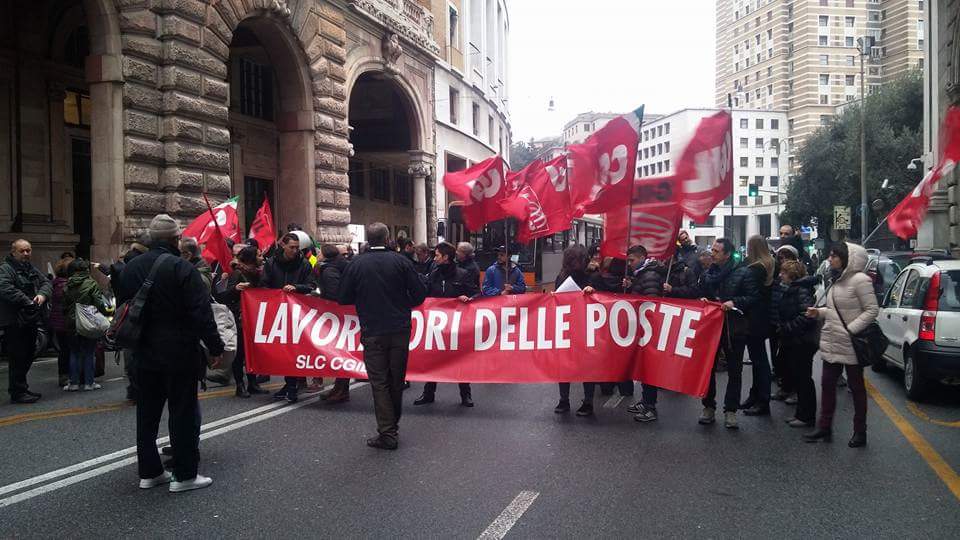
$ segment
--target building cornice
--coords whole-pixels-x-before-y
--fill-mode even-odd
[[[430,11],[413,0],[347,0],[347,4],[355,11],[380,24],[390,31],[436,58],[440,58],[440,48],[433,38],[433,30],[434,18]]]

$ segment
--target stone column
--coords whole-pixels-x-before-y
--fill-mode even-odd
[[[66,208],[72,208],[72,204],[66,204],[66,198],[72,191],[72,186],[67,187],[66,155],[69,150],[65,136],[64,115],[64,101],[66,93],[64,85],[58,82],[49,82],[47,92],[49,105],[48,112],[50,131],[50,146],[49,150],[50,170],[50,221],[54,223],[67,223]]]
[[[427,177],[432,174],[432,157],[425,152],[413,151],[410,155],[410,163],[408,171],[413,183],[413,204],[414,210],[413,241],[418,244],[427,242],[429,225],[427,218]]]
[[[123,115],[123,79],[119,55],[97,55],[88,57],[86,63],[86,76],[90,91],[92,108],[91,123],[91,159],[93,214],[93,243],[90,254],[92,261],[113,260],[119,256],[123,243],[123,222],[125,214],[124,199],[124,152]]]

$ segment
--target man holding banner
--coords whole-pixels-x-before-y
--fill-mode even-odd
[[[386,248],[390,230],[382,223],[376,222],[367,226],[366,233],[369,250],[354,259],[346,269],[341,281],[338,303],[355,306],[361,329],[361,341],[364,348],[364,360],[373,395],[375,411],[378,427],[378,436],[367,439],[367,446],[380,449],[396,450],[398,446],[398,424],[402,410],[402,394],[406,371],[411,329],[411,309],[422,304],[426,296],[426,290],[409,259]]]

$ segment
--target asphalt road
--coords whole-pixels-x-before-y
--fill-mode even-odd
[[[586,419],[551,412],[557,398],[556,385],[474,385],[475,409],[459,408],[455,385],[441,385],[435,405],[413,408],[420,384],[408,391],[398,452],[367,449],[363,440],[374,432],[370,392],[364,385],[353,389],[351,402],[333,407],[308,398],[293,406],[272,402],[268,396],[242,400],[214,388],[202,401],[204,424],[201,471],[215,479],[210,489],[171,495],[165,489],[139,490],[130,448],[134,445],[134,409],[122,402],[125,383],[109,360],[102,391],[68,394],[56,389],[55,362],[40,363],[31,373],[32,388],[45,394],[36,406],[0,404],[0,538],[99,537],[349,537],[475,538],[506,529],[506,537],[558,538],[591,537],[813,538],[817,537],[960,538],[960,388],[939,389],[928,403],[908,404],[896,372],[867,376],[877,393],[869,402],[869,446],[865,449],[848,449],[853,404],[846,391],[840,395],[834,443],[811,445],[800,442],[800,431],[784,426],[788,407],[776,402],[771,418],[740,418],[740,431],[696,424],[699,400],[665,392],[661,394],[659,422],[638,425],[625,410],[632,400],[598,397],[596,417]],[[877,398],[886,402],[890,411],[881,410]]]

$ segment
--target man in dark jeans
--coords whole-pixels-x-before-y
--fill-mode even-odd
[[[27,375],[34,358],[38,328],[43,323],[41,311],[42,305],[52,296],[52,284],[31,263],[32,246],[28,241],[20,239],[13,242],[10,253],[0,265],[0,329],[3,329],[3,341],[10,363],[8,390],[11,402],[28,404],[37,402],[42,395],[31,391],[27,382]]]
[[[390,230],[382,223],[376,222],[367,226],[366,233],[369,250],[353,259],[341,278],[338,302],[344,305],[355,305],[361,328],[361,340],[364,347],[364,359],[372,391],[379,434],[367,440],[367,445],[373,448],[395,450],[398,446],[398,425],[402,410],[402,395],[407,363],[411,326],[411,309],[423,303],[427,292],[410,259],[386,248]]]
[[[139,344],[135,347],[139,393],[137,401],[137,451],[140,488],[147,489],[170,483],[170,493],[204,488],[212,483],[212,479],[198,474],[200,417],[197,391],[200,375],[201,339],[208,349],[211,368],[219,365],[224,348],[215,323],[209,298],[210,293],[199,272],[187,261],[180,258],[178,245],[180,229],[176,221],[166,214],[160,214],[151,221],[149,228],[152,240],[150,251],[131,261],[121,275],[117,293],[120,304],[135,298],[160,256],[165,258],[159,262],[143,311],[143,327]],[[168,410],[174,469],[174,476],[164,471],[155,443],[165,402]]]

